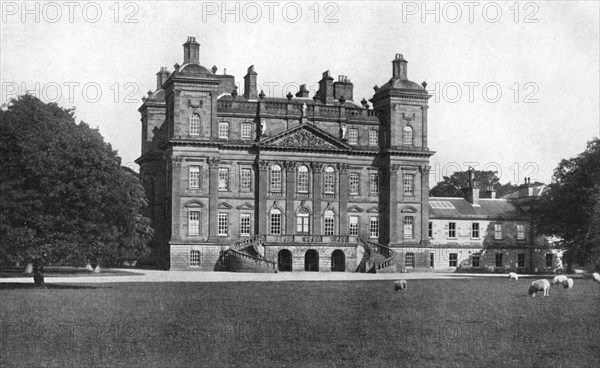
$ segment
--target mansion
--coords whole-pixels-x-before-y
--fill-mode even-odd
[[[169,259],[170,269],[246,271],[255,272],[298,271],[399,272],[411,267],[452,268],[466,262],[479,267],[489,263],[498,266],[498,256],[482,251],[483,247],[506,253],[501,267],[510,262],[531,267],[538,262],[530,250],[524,259],[516,249],[534,249],[528,217],[515,199],[473,199],[474,186],[469,200],[457,198],[429,199],[429,159],[434,153],[428,146],[428,95],[425,82],[418,84],[408,79],[406,60],[398,53],[392,61],[391,78],[376,89],[371,99],[355,102],[352,82],[343,75],[334,80],[329,71],[323,72],[317,93],[310,97],[304,84],[294,96],[290,93],[284,98],[269,97],[257,89],[257,73],[251,65],[244,77],[244,93],[238,93],[234,76],[217,73],[217,66],[208,69],[200,64],[200,45],[190,36],[184,46],[183,65],[176,64],[171,73],[164,66],[158,71],[156,90],[149,92],[140,108],[142,127],[142,156],[136,161],[140,166],[140,176],[146,192],[158,250]],[[511,223],[503,228],[501,239],[486,240],[500,218]],[[512,228],[518,234],[516,242],[507,242]],[[458,242],[469,231],[468,245]]]

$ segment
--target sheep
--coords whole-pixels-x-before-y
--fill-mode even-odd
[[[599,283],[600,283],[600,274],[598,273],[593,273],[593,276],[592,274],[594,281],[595,281]]]
[[[563,275],[558,275],[556,276],[555,276],[552,282],[553,285],[560,284],[561,284],[567,280],[567,276]]]
[[[513,280],[518,281],[518,274],[514,272],[510,272],[508,275],[510,280],[515,279]]]
[[[569,289],[573,287],[573,279],[571,278],[567,278],[562,284],[565,289],[569,288]]]
[[[532,296],[532,298],[534,298],[537,292],[543,291],[543,296],[541,297],[549,296],[549,293],[550,283],[548,280],[544,279],[540,279],[532,282],[530,288],[529,286],[528,294]]]
[[[396,291],[403,290],[407,289],[407,281],[403,279],[401,280],[395,281],[394,286],[394,290]]]

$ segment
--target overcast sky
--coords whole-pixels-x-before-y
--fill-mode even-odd
[[[137,110],[146,91],[157,88],[155,73],[164,65],[172,72],[174,64],[183,61],[182,44],[193,35],[201,45],[201,64],[208,68],[217,65],[219,74],[226,70],[242,83],[248,66],[255,65],[260,85],[268,96],[281,97],[306,82],[313,96],[322,73],[329,69],[336,80],[339,74],[348,76],[354,84],[354,101],[372,98],[374,85],[384,85],[391,76],[393,55],[401,52],[408,61],[408,78],[416,82],[426,81],[432,97],[429,112],[429,148],[437,153],[432,158],[431,183],[457,170],[470,166],[498,171],[502,182],[522,182],[525,176],[548,183],[558,162],[582,152],[588,140],[600,135],[599,97],[599,2],[546,1],[532,2],[425,2],[396,1],[366,2],[228,2],[225,9],[221,2],[156,1],[142,2],[2,2],[1,59],[2,103],[27,90],[46,101],[56,101],[65,107],[76,106],[77,118],[97,128],[118,152],[126,165],[140,156],[141,127]]]

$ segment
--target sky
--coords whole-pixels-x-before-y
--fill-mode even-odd
[[[1,103],[5,103],[19,94],[31,93],[45,101],[76,108],[76,118],[96,127],[122,158],[124,165],[135,168],[134,160],[140,156],[141,130],[139,107],[148,90],[156,89],[156,72],[164,65],[172,72],[174,63],[183,63],[183,43],[192,35],[201,44],[200,63],[207,68],[218,66],[217,74],[233,74],[241,87],[248,67],[254,64],[260,86],[268,96],[277,97],[296,92],[300,84],[307,84],[312,97],[323,72],[329,70],[334,78],[345,74],[354,84],[354,102],[373,97],[373,86],[385,84],[392,76],[392,58],[400,52],[408,62],[408,78],[418,83],[426,81],[429,92],[429,148],[433,151],[430,181],[432,185],[456,171],[469,168],[497,171],[501,182],[522,183],[525,177],[548,183],[560,159],[573,157],[585,150],[586,142],[600,135],[600,70],[599,47],[600,1],[497,1],[493,2],[351,1],[295,2],[273,1],[240,2],[204,1],[135,1],[43,2],[1,1],[0,52]]]

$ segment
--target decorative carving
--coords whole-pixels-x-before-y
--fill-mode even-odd
[[[172,166],[175,167],[180,167],[183,159],[183,157],[179,156],[175,156],[171,158],[172,162]]]
[[[291,172],[295,170],[296,166],[296,162],[292,161],[284,161],[283,166],[285,167],[286,171],[290,171]]]
[[[347,129],[346,124],[342,124],[340,130],[341,139],[347,139]]]
[[[314,172],[315,171],[316,173],[320,173],[324,165],[323,163],[317,162],[311,162],[310,165]]]
[[[191,99],[188,99],[188,107],[197,108],[202,108],[203,104],[203,101],[201,100],[198,101],[198,104],[194,104]]]
[[[218,170],[220,161],[220,158],[216,157],[209,157],[207,160],[209,167],[210,170]]]
[[[263,119],[261,119],[260,122],[260,132],[261,136],[264,135],[266,135],[266,121]]]
[[[262,171],[267,171],[269,167],[270,164],[269,161],[263,160],[259,160],[261,161],[258,161],[259,170]]]
[[[412,118],[411,116],[407,116],[407,114],[403,112],[404,113],[401,113],[402,120],[409,122],[411,122],[415,120],[416,118],[416,114],[414,113],[412,114]]]
[[[338,163],[338,168],[341,174],[347,174],[349,168],[349,164],[341,163],[339,165]]]
[[[390,167],[390,171],[391,173],[396,174],[400,168],[400,166],[398,165],[391,165]]]
[[[431,167],[429,166],[421,166],[420,165],[419,170],[423,175],[429,175]]]
[[[336,148],[336,146],[321,139],[316,136],[305,130],[300,130],[293,134],[278,141],[277,144],[282,146],[305,147],[333,148]]]

